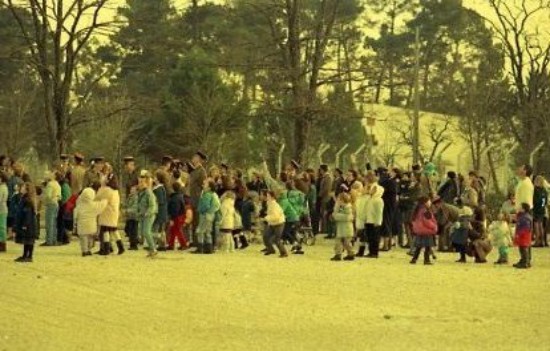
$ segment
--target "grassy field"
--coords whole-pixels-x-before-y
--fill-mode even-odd
[[[333,242],[320,242],[302,257],[279,258],[260,256],[260,246],[253,246],[245,252],[199,256],[178,252],[162,254],[155,260],[145,259],[145,252],[130,252],[121,256],[81,258],[76,242],[66,247],[36,248],[34,264],[17,264],[12,261],[20,254],[20,247],[10,243],[8,253],[0,255],[0,290],[2,325],[0,329],[0,350],[328,350],[550,350],[550,250],[542,249],[534,250],[534,268],[528,271],[517,271],[510,267],[496,267],[492,265],[456,264],[454,254],[440,254],[435,266],[409,265],[407,257],[401,249],[385,254],[377,261],[362,259],[352,262],[330,262]]]

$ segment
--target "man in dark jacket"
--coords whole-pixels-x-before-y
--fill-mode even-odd
[[[382,198],[384,202],[383,221],[380,234],[383,238],[383,246],[382,251],[387,251],[391,250],[392,244],[392,236],[399,234],[395,232],[395,224],[397,209],[398,186],[395,178],[390,174],[386,168],[379,168],[377,173],[380,179],[379,184],[385,189]]]
[[[456,200],[459,196],[459,184],[457,178],[457,174],[451,171],[447,173],[447,180],[441,187],[438,192],[438,196],[447,204],[454,204]]]

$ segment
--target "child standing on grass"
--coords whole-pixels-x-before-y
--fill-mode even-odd
[[[492,240],[492,245],[497,248],[499,253],[499,257],[495,264],[508,264],[508,253],[509,247],[512,242],[511,236],[512,236],[511,230],[507,218],[508,217],[501,212],[498,216],[496,221],[492,222],[488,229]]]
[[[517,216],[517,221],[514,242],[518,247],[521,259],[518,263],[514,264],[514,267],[520,269],[526,269],[531,268],[531,255],[532,233],[533,219],[529,213],[530,209],[530,205],[525,203],[521,203],[521,208]]]
[[[128,250],[138,250],[138,245],[139,241],[138,234],[138,184],[132,184],[129,188],[125,205],[125,232],[129,239],[130,246]]]
[[[284,246],[282,238],[286,220],[285,219],[284,211],[276,200],[275,192],[269,190],[266,194],[266,198],[267,208],[265,216],[263,218],[267,225],[265,237],[266,245],[266,249],[265,256],[275,254],[274,245],[279,249],[280,257],[284,258],[289,256]]]
[[[84,257],[92,255],[91,250],[94,243],[94,235],[96,235],[98,230],[98,217],[105,209],[108,203],[106,199],[98,201],[94,201],[96,194],[92,188],[85,188],[78,198],[76,207],[74,210],[74,225],[76,232],[79,236],[82,255]]]
[[[140,235],[147,243],[149,252],[147,257],[154,258],[157,254],[157,250],[156,250],[152,232],[153,223],[158,209],[155,196],[152,191],[152,180],[150,175],[147,171],[143,171],[140,175],[139,183],[138,187],[139,189],[137,209],[138,227]]]
[[[199,200],[198,210],[197,211],[199,215],[199,224],[196,231],[197,233],[197,250],[192,253],[197,254],[210,254],[214,253],[213,242],[213,235],[214,223],[220,208],[220,201],[217,194],[215,193],[216,183],[210,179],[206,179],[203,184],[203,191]]]
[[[354,229],[353,220],[354,222],[353,209],[351,203],[352,200],[350,194],[346,193],[342,193],[338,196],[338,200],[336,203],[335,210],[332,217],[336,225],[336,233],[335,256],[330,260],[335,261],[342,261],[342,253],[343,249],[347,251],[347,256],[343,258],[346,261],[353,261],[355,257],[351,241],[354,235]]]
[[[237,213],[235,206],[235,202],[236,196],[233,191],[227,191],[222,197],[221,201],[221,205],[220,212],[221,213],[220,230],[222,236],[219,240],[219,244],[218,246],[227,252],[234,252],[235,247],[235,243],[233,239],[233,231],[236,229],[235,220]]]
[[[424,250],[424,265],[432,265],[430,260],[432,247],[434,246],[434,238],[437,233],[438,228],[436,219],[431,210],[431,201],[429,197],[424,196],[419,199],[415,210],[413,214],[413,224],[412,222],[413,231],[416,236],[416,242],[415,240],[416,247],[413,258],[410,263],[415,265],[423,248]]]
[[[192,210],[189,203],[185,198],[183,191],[183,187],[180,182],[175,181],[172,186],[174,192],[169,196],[168,205],[168,212],[170,221],[169,224],[169,233],[167,250],[174,250],[175,240],[177,239],[180,245],[179,250],[186,250],[189,246],[186,238],[183,233],[185,226],[192,222]]]
[[[33,254],[35,241],[37,238],[36,208],[37,204],[35,186],[31,183],[24,183],[20,189],[21,199],[17,207],[15,218],[16,242],[24,245],[23,255],[15,260],[15,262],[24,263],[28,263],[33,262]]]

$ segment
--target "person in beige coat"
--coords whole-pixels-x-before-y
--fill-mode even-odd
[[[84,165],[84,156],[77,152],[74,156],[74,165],[71,170],[70,175],[70,183],[72,194],[75,195],[79,194],[83,190],[84,186],[84,180],[86,173],[86,169]]]
[[[107,205],[104,211],[98,216],[98,223],[100,227],[100,248],[99,255],[109,255],[111,252],[111,242],[116,242],[119,256],[125,252],[122,242],[122,239],[118,230],[118,226],[120,203],[120,197],[118,189],[118,182],[114,173],[107,176],[106,185],[101,187],[98,191],[96,197],[96,201],[107,200]]]

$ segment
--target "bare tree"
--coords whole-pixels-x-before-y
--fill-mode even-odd
[[[442,156],[449,148],[452,144],[453,140],[452,133],[452,117],[447,115],[432,122],[428,125],[427,133],[423,135],[429,140],[429,146],[421,140],[421,144],[419,148],[420,158],[426,162],[432,162],[437,158]],[[413,146],[412,130],[410,127],[412,124],[412,115],[408,113],[408,124],[394,124],[391,128],[398,134],[398,144],[412,148]]]
[[[549,119],[547,108],[534,110],[532,106],[536,106],[547,96],[547,84],[550,65],[550,41],[542,42],[550,33],[546,24],[550,13],[550,0],[489,0],[489,4],[496,16],[495,20],[487,19],[503,46],[510,69],[509,73],[513,84],[513,89],[516,96],[517,112],[516,118],[521,121],[520,128],[511,127],[509,132],[530,151],[550,130],[542,131],[540,127]],[[509,122],[510,127],[515,125]]]
[[[106,33],[115,21],[101,21],[100,17],[110,0],[23,0],[19,1],[11,0],[0,0],[12,13],[26,42],[31,55],[31,63],[38,75],[42,86],[43,113],[49,141],[53,150],[57,155],[66,151],[68,144],[69,130],[76,122],[72,111],[75,106],[79,106],[79,97],[72,93],[75,78],[82,54],[93,36],[97,34]],[[24,9],[30,13],[32,19],[29,23],[23,19],[20,9]]]

